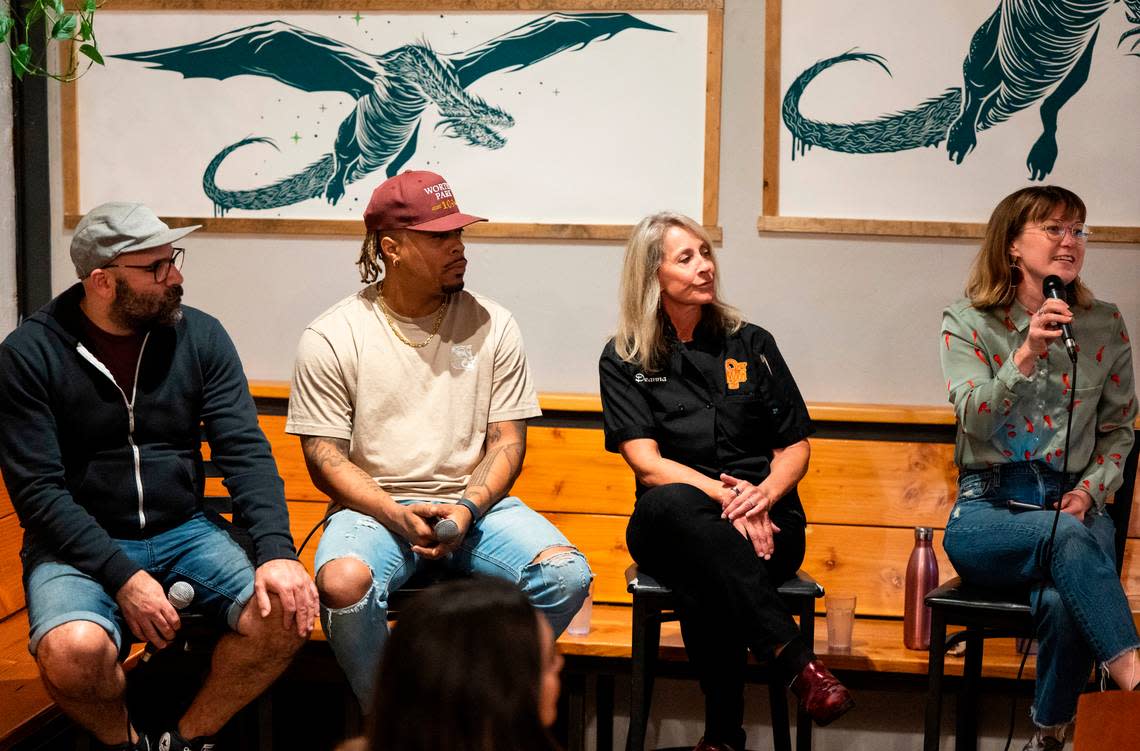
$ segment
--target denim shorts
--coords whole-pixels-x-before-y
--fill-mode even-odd
[[[122,550],[167,590],[176,581],[187,581],[195,590],[194,600],[183,612],[203,615],[221,626],[235,629],[242,610],[253,594],[254,568],[245,552],[225,530],[199,513],[181,525],[144,540],[115,540]],[[45,558],[33,563],[25,581],[30,631],[29,651],[34,655],[40,639],[53,628],[77,620],[94,622],[104,628],[121,652],[124,648],[122,634],[129,631],[115,600],[97,580],[57,558]]]

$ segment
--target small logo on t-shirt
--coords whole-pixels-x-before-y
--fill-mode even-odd
[[[667,382],[667,377],[663,376],[647,376],[643,373],[639,372],[634,375],[635,382],[640,383],[646,383]]]
[[[451,370],[464,371],[470,371],[475,369],[476,363],[476,357],[472,345],[454,345],[451,347],[450,366]]]
[[[730,358],[725,360],[725,375],[728,389],[733,390],[738,390],[740,384],[747,381],[747,362],[741,362]]]

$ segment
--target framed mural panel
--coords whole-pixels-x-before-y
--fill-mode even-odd
[[[893,0],[767,0],[765,25],[764,184],[759,230],[945,237],[980,237],[994,204],[1013,190],[1038,180],[1074,189],[1087,203],[1094,241],[1140,242],[1140,207],[1134,187],[1140,168],[1140,0],[936,0],[924,3],[900,3]]]
[[[117,0],[99,10],[100,47],[108,64],[62,90],[65,221],[71,228],[87,210],[106,200],[140,196],[171,224],[201,223],[214,232],[360,235],[363,210],[375,185],[406,168],[439,171],[454,185],[465,211],[493,219],[468,229],[474,237],[624,240],[639,217],[657,209],[663,194],[677,209],[699,218],[717,238],[723,0],[443,0],[430,6],[408,0],[277,0]]]

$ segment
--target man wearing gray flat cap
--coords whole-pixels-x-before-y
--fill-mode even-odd
[[[315,585],[297,558],[289,526],[282,481],[261,428],[237,352],[219,321],[181,303],[183,250],[172,245],[199,227],[171,229],[143,204],[118,202],[99,205],[81,220],[72,239],[71,256],[80,281],[28,318],[0,344],[0,469],[24,531],[22,555],[32,651],[49,692],[68,715],[113,749],[213,749],[211,738],[235,713],[274,682],[310,633],[318,607]],[[119,661],[133,637],[161,650],[173,639],[181,623],[176,605],[215,621],[225,633],[217,643],[211,672],[178,726],[142,736],[131,726],[124,701],[125,677]],[[253,561],[214,519],[203,513],[202,429],[234,503],[235,515],[252,540]]]

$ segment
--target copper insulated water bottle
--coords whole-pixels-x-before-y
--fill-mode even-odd
[[[923,650],[930,649],[930,609],[924,603],[925,595],[938,584],[938,565],[932,546],[933,529],[929,527],[915,527],[915,545],[908,563],[905,582],[904,625],[904,644],[908,649]]]

